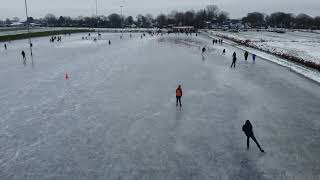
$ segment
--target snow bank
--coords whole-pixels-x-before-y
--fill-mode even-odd
[[[298,63],[314,69],[320,70],[320,36],[314,33],[300,32],[289,32],[284,34],[280,34],[271,32],[243,32],[235,33],[216,31],[211,31],[210,34],[230,40],[238,43],[245,46],[261,50],[261,51],[272,54],[280,58],[286,59],[292,62]]]
[[[320,83],[320,72],[317,70],[313,69],[303,66],[296,64],[298,63],[291,62],[275,55],[271,54],[267,52],[262,51],[256,48],[248,47],[244,45],[236,43],[233,42],[235,41],[229,40],[224,40],[224,42],[231,45],[243,50],[247,51],[252,54],[256,54],[258,56],[262,58],[270,61],[285,67],[287,67],[291,70],[301,75],[319,83]],[[209,37],[216,38],[215,36],[209,35]]]

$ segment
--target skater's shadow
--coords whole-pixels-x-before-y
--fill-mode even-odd
[[[176,107],[176,112],[175,117],[176,121],[180,121],[181,119],[183,114],[182,109],[181,107]]]
[[[202,55],[201,59],[202,57],[202,61],[205,61],[205,57],[202,53],[201,57]]]

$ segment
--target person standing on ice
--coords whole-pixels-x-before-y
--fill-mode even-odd
[[[252,125],[249,120],[246,120],[246,122],[243,126],[242,129],[247,137],[247,151],[249,148],[249,142],[250,138],[254,141],[262,153],[263,152],[265,151],[263,150],[258,142],[255,137],[253,133],[252,126]]]
[[[205,53],[206,49],[204,46],[202,49],[202,54]]]
[[[109,45],[111,45],[111,41],[109,40],[108,44],[109,42]]]
[[[176,90],[176,106],[178,106],[178,101],[181,108],[182,105],[181,102],[181,98],[183,94],[182,91],[181,85],[180,84]]]
[[[21,54],[23,58],[24,61],[26,59],[25,52],[22,50]]]
[[[7,45],[5,43],[4,46],[5,50],[7,50]]]
[[[246,61],[247,61],[249,53],[248,53],[246,50],[244,54],[245,60]]]
[[[237,59],[235,51],[232,56],[233,58],[232,63],[230,67],[232,68],[232,65],[235,69],[235,64]]]
[[[26,62],[26,59],[25,52],[22,50],[21,54],[23,58],[23,63],[25,66]]]
[[[254,54],[252,54],[253,63],[255,63],[256,55]]]
[[[222,55],[225,55],[226,51],[227,50],[223,49]]]

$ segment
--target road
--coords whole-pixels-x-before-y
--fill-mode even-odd
[[[211,40],[203,36],[194,36],[176,35],[140,38],[140,34],[136,34],[130,39],[127,33],[122,40],[119,34],[103,34],[102,39],[97,42],[90,40],[81,40],[82,33],[68,37],[62,37],[62,43],[49,43],[49,37],[33,39],[34,50],[33,65],[28,55],[26,65],[23,65],[20,53],[23,48],[28,53],[27,40],[14,41],[9,43],[7,52],[1,49],[0,72],[0,114],[0,179],[20,180],[25,179],[57,179],[61,180],[108,179],[122,180],[207,179],[320,179],[320,127],[319,114],[320,96],[319,85],[285,68],[257,57],[256,64],[243,61],[243,52],[228,45],[211,45]],[[261,153],[252,141],[247,152],[246,147],[246,138],[241,128],[247,118],[253,123],[255,136],[267,153]],[[181,109],[175,107],[175,88],[181,83],[184,93]],[[238,61],[234,70],[230,68],[232,51],[238,52]],[[202,58],[199,47],[210,47]],[[221,55],[223,47],[227,50],[227,55]],[[64,79],[66,72],[70,79]],[[112,45],[106,43],[111,38]]]

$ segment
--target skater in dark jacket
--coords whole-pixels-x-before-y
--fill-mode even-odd
[[[249,148],[249,139],[251,138],[256,144],[262,153],[263,152],[265,151],[263,150],[258,142],[255,137],[253,133],[252,126],[252,125],[249,120],[246,120],[246,122],[243,126],[242,129],[247,137],[247,151]]]
[[[204,46],[202,49],[202,54],[205,53],[206,49]]]
[[[245,60],[246,62],[248,58],[248,54],[249,55],[247,51],[246,50],[244,54]]]
[[[237,60],[236,53],[234,52],[232,56],[233,57],[231,67],[230,65],[231,69],[233,66],[235,69],[235,64]]]
[[[255,63],[256,55],[254,54],[252,54],[253,63]]]
[[[22,50],[21,54],[23,58],[23,60],[26,60],[25,52],[23,51]]]
[[[4,46],[5,50],[7,50],[7,45],[5,43]]]

